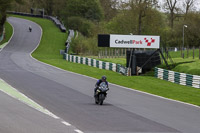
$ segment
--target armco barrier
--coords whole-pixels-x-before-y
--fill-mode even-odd
[[[183,73],[176,72],[172,71],[159,68],[155,67],[155,77],[159,78],[160,79],[169,81],[175,83],[187,86],[190,86],[196,88],[200,88],[200,76],[187,74]]]
[[[100,69],[110,70],[116,72],[120,73],[127,76],[128,74],[128,70],[127,68],[122,66],[123,65],[113,63],[100,61],[95,59],[83,57],[76,56],[67,54],[64,54],[64,59],[68,60],[67,61],[76,63],[83,64],[90,66],[99,68]]]

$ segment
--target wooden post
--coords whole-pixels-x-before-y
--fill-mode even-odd
[[[113,57],[113,49],[111,49],[112,59]]]
[[[199,60],[200,58],[200,45],[199,47]]]
[[[125,49],[124,53],[124,57],[126,57],[126,53],[127,49],[125,47],[124,51]]]
[[[107,58],[108,53],[106,52],[108,52],[106,47],[105,49],[105,58]]]
[[[194,54],[195,56],[194,51],[194,45],[193,48],[193,60],[194,58]]]
[[[110,47],[109,50],[108,58],[110,58]]]
[[[117,49],[118,57],[119,59],[119,48]]]
[[[168,47],[166,50],[167,55],[166,59],[168,59]]]
[[[179,48],[181,49],[181,56],[183,59],[182,48]]]
[[[116,57],[116,47],[115,49],[115,59]]]

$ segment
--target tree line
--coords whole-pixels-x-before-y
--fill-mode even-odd
[[[67,28],[72,29],[79,31],[79,37],[74,40],[73,39],[72,52],[81,53],[89,53],[93,54],[98,51],[97,44],[97,34],[101,33],[108,34],[124,34],[145,35],[157,35],[161,36],[161,45],[165,46],[176,47],[181,47],[183,39],[183,26],[187,24],[187,28],[184,29],[185,35],[185,46],[189,47],[198,46],[200,45],[200,12],[194,9],[196,4],[197,4],[197,0],[162,0],[164,5],[159,5],[160,0],[7,0],[5,3],[5,0],[0,0],[0,25],[2,26],[5,21],[5,10],[12,10],[26,12],[30,12],[30,8],[35,8],[39,9],[44,8],[45,10],[45,14],[48,15],[56,16],[64,23]],[[3,6],[6,2],[8,6]]]

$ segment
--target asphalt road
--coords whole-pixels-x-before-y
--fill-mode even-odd
[[[200,108],[195,107],[177,102],[172,101],[153,96],[124,88],[114,85],[110,85],[110,90],[104,106],[98,106],[94,104],[93,94],[93,90],[96,80],[91,78],[65,71],[57,69],[39,62],[30,57],[30,53],[37,45],[39,43],[41,32],[40,28],[34,23],[22,19],[14,18],[9,18],[9,21],[13,26],[15,30],[15,34],[9,44],[0,53],[0,77],[23,93],[58,116],[81,130],[85,133],[146,133],[144,132],[153,133],[175,133],[179,132],[186,133],[196,133],[200,132]],[[33,32],[28,32],[28,27],[30,24],[33,28]]]
[[[1,92],[0,93],[0,133],[75,133],[74,129],[76,128],[72,127],[69,127],[64,125],[60,119],[55,119],[45,114],[40,112],[21,102]]]

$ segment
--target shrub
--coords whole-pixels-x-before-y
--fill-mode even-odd
[[[69,17],[67,21],[67,27],[70,29],[72,29],[80,31],[84,36],[91,37],[93,34],[95,26],[93,23],[93,22],[90,21],[80,17]]]

